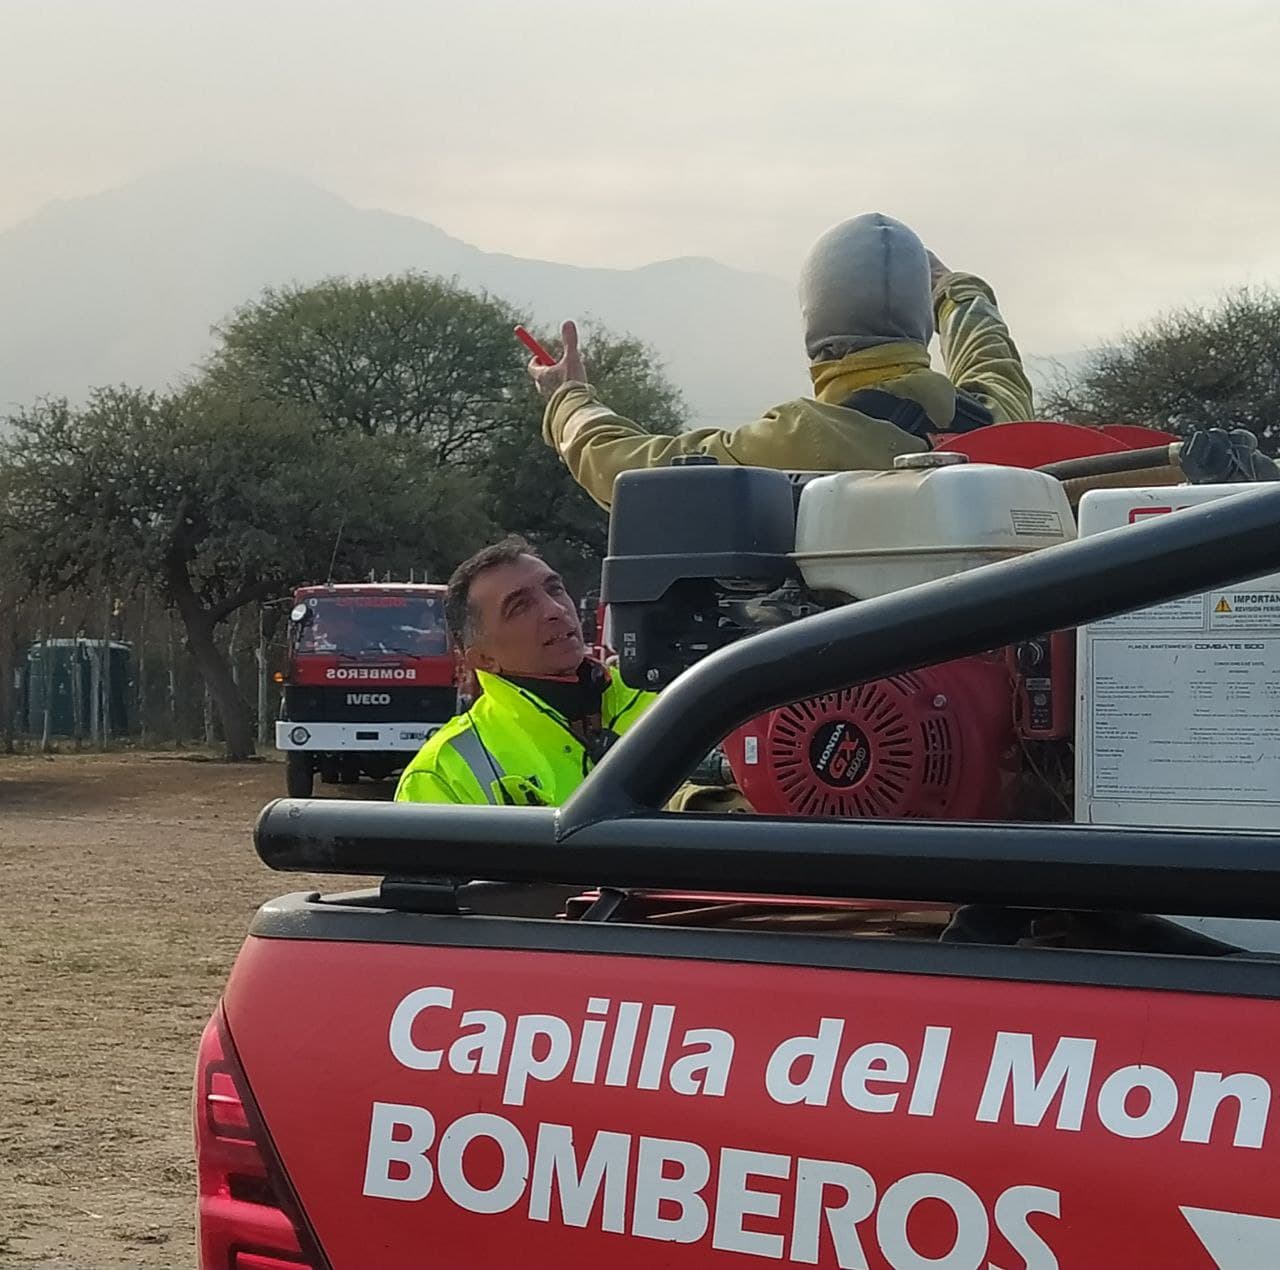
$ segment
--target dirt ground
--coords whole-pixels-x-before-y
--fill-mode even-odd
[[[180,1270],[194,1266],[194,1183],[190,1121],[191,1087],[197,1042],[257,906],[274,895],[315,886],[338,890],[356,882],[270,873],[259,861],[251,843],[251,825],[263,804],[283,793],[283,766],[271,760],[245,766],[135,753],[0,758],[0,1267],[28,1270]],[[390,796],[387,785],[366,787],[370,796]]]

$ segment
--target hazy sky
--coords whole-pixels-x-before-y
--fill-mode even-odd
[[[1211,298],[1227,285],[1280,280],[1280,6],[1274,0],[1083,4],[958,0],[870,3],[859,0],[522,0],[518,4],[473,0],[0,0],[0,229],[54,199],[95,192],[152,168],[185,160],[241,160],[300,173],[360,204],[418,215],[483,248],[577,263],[627,266],[676,255],[707,255],[790,279],[807,244],[830,223],[864,210],[881,209],[911,222],[947,262],[990,277],[1025,349],[1048,354],[1105,337],[1167,305]]]

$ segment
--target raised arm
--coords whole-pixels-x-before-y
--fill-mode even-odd
[[[1034,418],[1033,393],[1018,350],[999,311],[992,287],[978,276],[949,269],[930,252],[935,320],[947,375],[957,387],[980,399],[993,413],[998,423]]]
[[[678,455],[706,454],[721,462],[802,471],[831,471],[890,468],[897,454],[920,451],[925,443],[882,420],[859,415],[857,427],[851,427],[847,411],[811,402],[786,403],[735,429],[698,428],[671,436],[650,433],[640,424],[617,414],[598,398],[589,384],[570,323],[565,324],[566,351],[560,362],[548,367],[530,363],[529,371],[548,400],[543,417],[543,440],[558,452],[575,479],[602,508],[610,507],[614,480],[623,471],[666,466]]]

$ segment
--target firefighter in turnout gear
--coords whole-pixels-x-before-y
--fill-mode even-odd
[[[530,361],[528,369],[544,399],[543,439],[558,452],[577,482],[603,507],[611,506],[614,480],[623,471],[668,465],[678,455],[705,454],[720,462],[801,471],[885,470],[901,455],[928,451],[940,435],[1033,417],[1032,389],[990,286],[977,276],[947,269],[907,225],[879,213],[867,213],[833,227],[812,246],[801,273],[800,296],[813,396],[786,402],[735,429],[697,428],[673,436],[657,435],[612,411],[589,384],[573,322],[563,325],[564,353],[553,366]],[[937,330],[946,374],[930,369],[929,343]]]

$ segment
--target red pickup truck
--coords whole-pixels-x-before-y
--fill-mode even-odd
[[[1280,835],[1068,825],[674,815],[655,810],[718,741],[760,710],[1259,575],[1280,566],[1280,488],[1273,486],[795,622],[722,648],[679,677],[562,808],[432,807],[286,799],[264,808],[255,837],[259,856],[274,869],[381,878],[366,892],[288,895],[261,908],[200,1046],[194,1104],[202,1270],[749,1266],[770,1264],[890,1270],[1259,1269],[1280,1265],[1280,1148],[1273,1094],[1280,1076],[1280,960]],[[955,911],[1038,914],[1014,936],[956,939]],[[1224,918],[1213,939],[1182,918]]]

